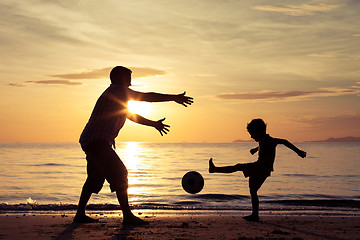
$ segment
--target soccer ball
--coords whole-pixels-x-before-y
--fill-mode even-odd
[[[182,179],[182,186],[185,191],[192,194],[195,194],[199,192],[203,189],[204,184],[204,180],[201,174],[195,171],[190,171],[185,174]]]

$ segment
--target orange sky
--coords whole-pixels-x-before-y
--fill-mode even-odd
[[[1,1],[0,70],[0,142],[24,141],[29,142],[76,142],[88,119],[96,100],[109,83],[108,75],[111,68],[117,65],[127,66],[133,70],[133,89],[140,91],[155,91],[165,93],[179,93],[186,91],[195,101],[192,106],[185,108],[175,103],[154,103],[144,117],[156,120],[166,117],[165,123],[171,125],[171,132],[162,138],[155,129],[127,122],[116,141],[193,142],[230,142],[237,139],[249,139],[245,124],[257,116],[267,121],[270,134],[294,141],[320,140],[330,137],[360,136],[360,31],[358,27],[360,20],[360,2],[352,0],[292,1],[278,1],[274,5],[269,1],[135,1],[75,1],[60,1],[31,0],[27,1]]]

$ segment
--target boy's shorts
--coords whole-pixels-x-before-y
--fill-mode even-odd
[[[242,166],[242,170],[245,177],[249,177],[249,188],[258,190],[269,176],[271,175],[271,170],[266,169],[261,166],[260,167],[258,162],[252,162],[254,163],[250,163],[244,164]]]
[[[250,176],[249,179],[249,189],[252,190],[256,190],[260,189],[260,188],[267,178],[269,176],[263,175],[265,176]]]
[[[239,169],[244,172],[243,173],[245,177],[258,176],[265,176],[267,177],[271,175],[271,170],[269,170],[260,165],[258,162],[251,162],[253,163],[239,164]]]
[[[97,193],[101,190],[106,179],[110,186],[111,192],[118,191],[122,191],[127,190],[128,186],[128,172],[125,166],[108,141],[100,139],[85,146],[82,146],[82,148],[86,154],[87,166],[87,173],[88,175],[85,183],[83,189],[93,193]]]

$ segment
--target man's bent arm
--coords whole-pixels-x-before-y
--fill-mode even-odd
[[[163,120],[164,122],[165,118],[162,119],[157,121],[153,121],[145,118],[140,115],[136,114],[128,113],[127,116],[128,119],[134,122],[147,126],[151,126],[157,129],[161,135],[166,134],[169,130],[170,125],[163,124]]]

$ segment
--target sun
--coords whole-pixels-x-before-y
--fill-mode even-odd
[[[136,101],[130,100],[128,103],[128,110],[132,113],[142,115],[148,115],[151,111],[151,104],[147,102]]]

